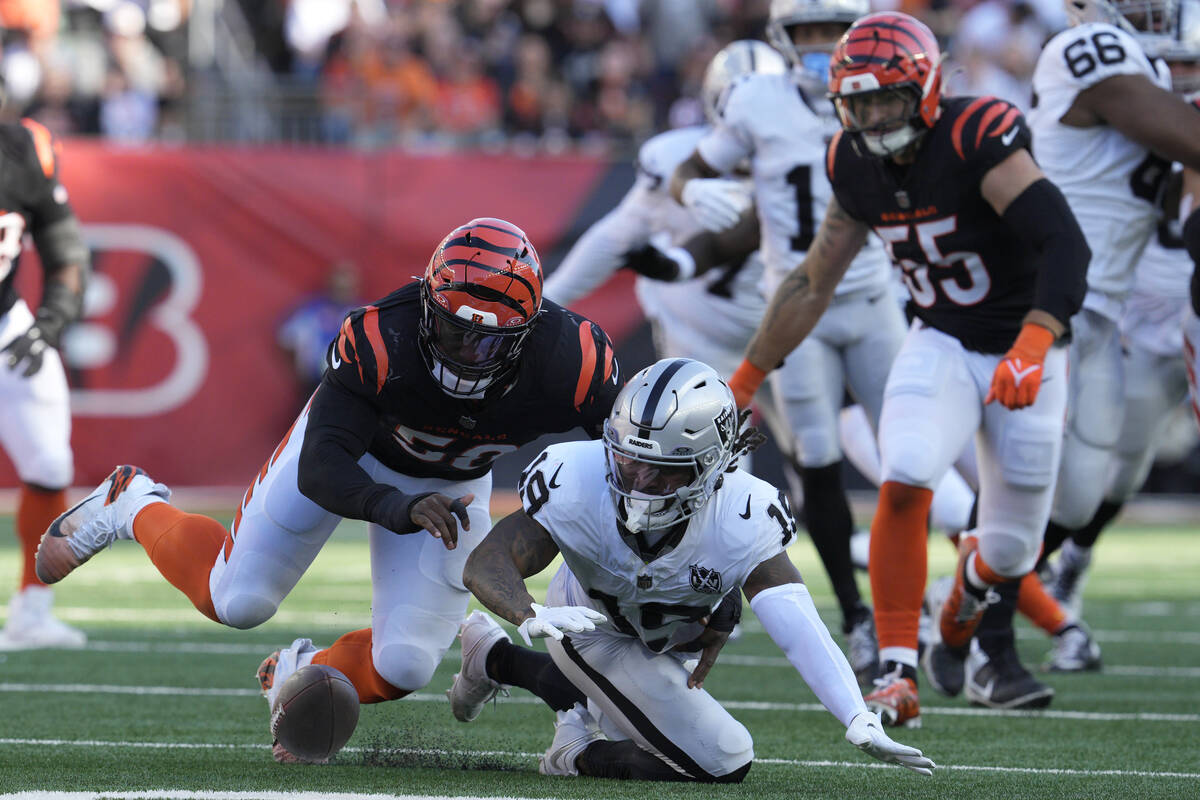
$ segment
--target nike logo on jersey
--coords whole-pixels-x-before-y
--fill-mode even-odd
[[[745,511],[738,515],[743,519],[750,519],[751,515],[751,499],[748,495],[747,499]]]
[[[559,488],[560,484],[556,480],[558,475],[562,468],[563,464],[560,463],[559,467],[555,471],[550,480],[548,486],[550,488]]]
[[[338,356],[337,352],[335,348],[331,353],[330,363],[332,368],[336,370],[340,367],[343,362],[341,360]]]
[[[1007,133],[1001,136],[1001,141],[1006,147],[1011,145],[1017,134],[1019,129],[1019,125],[1014,125]]]
[[[1023,379],[1041,368],[1040,364],[1033,364],[1027,367],[1022,368],[1020,359],[1012,359],[1005,362],[1014,378],[1015,385],[1019,387]]]

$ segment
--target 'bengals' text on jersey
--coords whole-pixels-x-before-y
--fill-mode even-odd
[[[853,136],[839,133],[829,145],[825,167],[839,204],[851,216],[869,225],[885,244],[910,293],[909,311],[927,324],[957,338],[970,350],[988,353],[1006,352],[1020,331],[1022,319],[1032,306],[1036,271],[1034,254],[1014,236],[982,195],[980,187],[983,176],[1017,150],[1030,148],[1030,132],[1019,109],[994,97],[955,97],[943,101],[942,115],[919,146],[915,163],[902,165],[861,152]]]
[[[419,283],[411,283],[374,304],[351,312],[328,352],[328,368],[322,381],[357,396],[377,411],[379,424],[367,451],[387,467],[405,475],[461,480],[485,475],[499,457],[544,434],[568,431],[580,426],[593,438],[598,437],[620,386],[616,359],[608,336],[594,323],[549,301],[543,301],[542,312],[525,342],[509,392],[481,403],[451,399],[433,379],[418,347],[418,329],[422,312]]]

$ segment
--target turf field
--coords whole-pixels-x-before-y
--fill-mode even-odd
[[[388,794],[430,797],[623,798],[900,798],[1200,798],[1200,538],[1196,529],[1123,527],[1106,534],[1087,591],[1087,615],[1104,650],[1105,670],[1101,674],[1049,676],[1058,694],[1047,712],[997,714],[923,690],[924,728],[896,736],[923,749],[941,768],[929,779],[875,762],[843,741],[841,726],[824,711],[749,613],[744,637],[728,646],[705,686],[750,728],[759,760],[740,786],[711,787],[554,778],[538,776],[536,756],[551,740],[553,713],[519,689],[467,726],[453,720],[443,694],[460,660],[453,648],[428,689],[402,701],[365,707],[353,739],[331,766],[279,766],[269,757],[266,705],[256,691],[255,671],[263,656],[301,634],[327,645],[339,633],[368,624],[368,564],[363,527],[346,522],[272,621],[253,631],[228,630],[205,620],[157,575],[138,546],[122,541],[63,582],[56,598],[61,617],[84,628],[92,640],[86,650],[0,653],[0,795],[18,792],[73,792],[75,797],[281,797]],[[810,543],[802,538],[791,551],[828,622],[837,618],[831,595]],[[5,595],[19,559],[9,517],[0,517],[0,575]],[[1019,644],[1027,662],[1039,662],[1049,646],[1044,636],[1021,622]],[[949,546],[932,543],[932,573],[948,572],[953,564]],[[535,597],[543,592],[548,572],[536,580]]]

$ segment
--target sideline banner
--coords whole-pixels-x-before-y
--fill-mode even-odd
[[[433,249],[448,230],[476,216],[500,216],[524,228],[545,259],[585,227],[595,208],[611,208],[631,181],[616,180],[608,162],[585,158],[527,159],[505,156],[425,156],[284,148],[189,148],[123,149],[78,139],[63,144],[62,176],[93,251],[94,272],[82,321],[72,329],[65,351],[72,392],[76,485],[95,485],[118,463],[135,463],[170,485],[242,486],[251,480],[298,412],[295,386],[287,360],[275,344],[276,327],[305,296],[322,288],[329,264],[347,258],[362,269],[364,298],[379,298],[422,273]],[[628,276],[621,276],[579,307],[619,340],[641,321]],[[31,247],[23,256],[18,283],[32,308],[40,296],[40,270]],[[0,458],[0,487],[18,483],[10,463]]]

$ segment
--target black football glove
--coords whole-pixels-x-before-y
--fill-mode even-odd
[[[651,244],[647,244],[639,248],[625,253],[622,268],[630,270],[638,274],[651,279],[670,282],[680,280],[680,268],[678,263],[666,255],[663,251]]]
[[[66,320],[51,309],[39,309],[35,323],[22,334],[11,341],[3,349],[6,365],[10,370],[19,371],[26,378],[33,376],[41,369],[46,349],[58,347],[62,333],[66,326]]]

